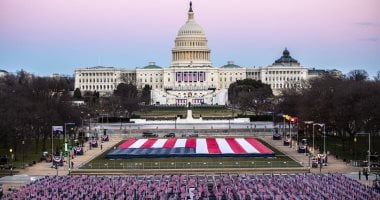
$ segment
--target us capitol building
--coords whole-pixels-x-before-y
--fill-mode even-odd
[[[296,60],[291,57],[289,51],[285,49],[282,56],[271,65],[267,67],[252,68],[242,67],[237,65],[232,61],[221,67],[213,67],[210,57],[211,51],[207,44],[208,40],[202,27],[195,22],[192,6],[191,1],[188,13],[188,18],[185,24],[179,29],[172,52],[172,61],[170,66],[165,68],[158,66],[153,62],[144,67],[131,70],[130,69],[110,67],[97,67],[79,68],[75,70],[75,88],[79,88],[82,92],[87,91],[97,91],[102,95],[111,95],[119,83],[131,83],[137,86],[138,89],[142,89],[146,85],[151,86],[151,104],[174,104],[178,105],[199,104],[224,105],[228,104],[228,89],[230,85],[238,80],[249,79],[261,80],[262,82],[270,85],[275,95],[280,94],[282,88],[290,88],[302,83],[302,81],[319,75],[322,70],[313,70],[303,66]]]

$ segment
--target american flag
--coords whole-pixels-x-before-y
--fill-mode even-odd
[[[180,72],[176,72],[177,76],[176,75],[176,80],[177,82],[181,82],[182,81],[181,77],[182,73]]]
[[[204,77],[204,72],[199,72],[199,81],[202,82],[205,80]]]
[[[183,72],[184,76],[183,74],[184,78],[184,82],[188,82],[188,79],[187,72]]]

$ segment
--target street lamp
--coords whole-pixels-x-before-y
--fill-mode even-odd
[[[290,121],[290,126],[292,122],[294,126],[293,125],[293,129],[295,125],[296,127],[297,125],[297,133],[296,131],[297,137],[297,141],[296,145],[298,148],[299,136],[298,138],[299,133],[298,135],[298,128],[299,130],[298,125],[298,118],[296,117],[292,117]]]
[[[283,115],[283,135],[284,139],[286,136],[286,132],[285,121],[286,117],[285,116],[287,115]]]
[[[177,117],[179,116],[176,116],[175,119],[175,132],[176,134],[177,125],[176,121],[177,123]]]
[[[120,130],[122,130],[122,115],[120,115]]]
[[[23,151],[23,155],[22,160],[23,158],[22,164],[22,168],[26,167],[25,166],[24,162],[25,154],[24,146],[25,142],[26,141],[22,140]]]
[[[228,120],[229,124],[229,128],[228,132],[230,133],[231,126],[231,122],[229,121],[232,119],[230,119]]]
[[[285,119],[289,121],[289,128],[290,138],[290,142],[289,147],[292,148],[292,138],[291,125],[291,121],[292,117],[288,115],[283,115],[284,121],[284,133],[286,129],[285,128]],[[287,136],[286,134],[285,132],[285,136]]]
[[[290,140],[290,148],[292,148],[292,142],[293,144],[292,136],[291,125],[291,121],[289,121],[289,126]]]
[[[101,119],[101,128],[103,129],[104,124],[103,119],[103,114],[102,112]]]
[[[371,165],[370,164],[371,160],[370,162],[371,150],[370,146],[371,148],[370,143],[370,131],[368,134],[369,141],[368,145],[369,143],[368,156],[368,173],[370,173],[370,167]]]
[[[68,123],[64,123],[64,140],[66,144],[66,125],[75,125],[75,123],[70,122]]]
[[[323,127],[323,139],[324,137],[323,143],[324,141],[323,148],[323,152],[325,160],[324,165],[326,166],[327,165],[326,162],[327,155],[326,152],[326,134],[325,129],[326,125],[325,124],[321,124]]]
[[[314,121],[306,121],[303,123],[307,124],[306,133],[308,130],[307,129],[309,124],[310,126],[310,123],[313,127],[312,126],[313,130],[313,155],[314,153]],[[309,133],[308,139],[310,139],[310,135]],[[308,145],[307,145],[308,147],[310,146]],[[309,144],[309,141],[308,142]]]
[[[334,154],[337,156],[338,155],[337,152],[337,144],[335,141],[334,148]],[[335,130],[333,133],[335,140],[336,138],[336,136],[337,134]],[[336,158],[337,158],[338,157],[336,157]]]
[[[315,142],[314,144],[315,138],[315,128],[314,127],[317,125],[321,125],[317,123],[313,123],[313,153],[314,155],[315,148],[315,144],[314,146]]]
[[[13,150],[12,148],[9,149],[10,155],[10,172],[12,176],[13,165],[12,163],[13,159],[13,152],[12,154]]]
[[[90,118],[89,125],[89,132],[91,136],[91,116],[92,115],[88,114],[89,120]]]
[[[357,139],[355,135],[354,140],[354,150],[355,150]],[[354,159],[356,159],[356,151],[354,151]]]

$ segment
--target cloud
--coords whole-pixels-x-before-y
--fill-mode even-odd
[[[380,24],[371,22],[358,22],[354,24],[360,26],[364,27],[367,27],[380,28]]]
[[[367,37],[369,38],[364,38],[360,39],[360,41],[375,42],[379,41],[379,38],[375,37]]]

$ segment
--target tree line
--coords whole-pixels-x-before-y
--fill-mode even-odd
[[[380,77],[376,77],[372,80],[368,79],[368,74],[363,70],[353,70],[345,76],[338,77],[328,74],[309,80],[306,84],[306,86],[284,90],[278,99],[277,112],[299,117],[300,121],[313,121],[316,123],[321,123],[326,125],[326,130],[327,134],[333,134],[343,138],[349,137],[350,141],[354,141],[354,137],[360,132],[371,133],[372,136],[379,135],[380,127]]]
[[[79,124],[80,120],[79,115],[77,110],[71,106],[69,91],[73,90],[74,80],[69,77],[59,78],[41,77],[35,76],[24,71],[20,71],[15,74],[9,74],[4,77],[0,78],[0,144],[1,148],[6,149],[12,148],[16,155],[21,152],[21,145],[25,145],[23,150],[33,149],[37,152],[41,150],[46,150],[48,141],[50,141],[52,126],[57,125],[63,126],[64,123],[71,122]],[[30,145],[36,145],[34,148]]]
[[[62,77],[58,78],[46,77],[39,77],[22,70],[14,74],[9,74],[0,78],[0,148],[8,150],[12,148],[16,156],[23,150],[29,153],[28,149],[34,149],[35,153],[48,150],[47,147],[51,140],[52,126],[64,126],[65,123],[75,123],[76,128],[84,123],[90,118],[98,118],[103,113],[109,113],[109,116],[129,118],[134,111],[140,109],[140,105],[150,103],[150,93],[151,87],[147,84],[142,91],[138,91],[135,85],[124,83],[119,84],[114,92],[111,96],[101,97],[97,91],[92,92],[86,91],[82,93],[79,89],[74,89],[74,79],[71,77]],[[78,106],[73,104],[73,100],[83,100],[86,104]],[[74,91],[73,97],[70,92]]]
[[[334,129],[336,132],[353,136],[359,132],[364,131],[377,133],[380,129],[380,80],[369,80],[366,71],[354,70],[344,77],[337,77],[332,75],[326,74],[320,77],[309,80],[306,87],[289,89],[283,91],[282,96],[280,96],[277,111],[299,117],[303,121],[312,121],[326,124],[330,129]]]

